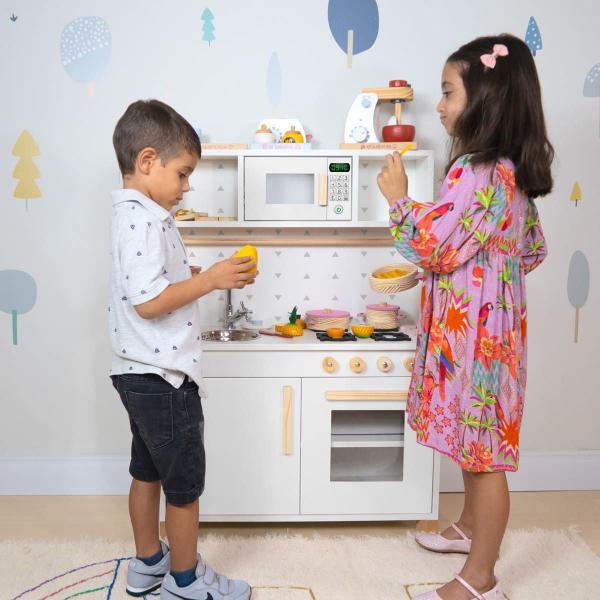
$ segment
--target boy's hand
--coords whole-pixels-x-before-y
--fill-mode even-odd
[[[377,177],[377,183],[382,193],[387,200],[390,206],[399,199],[406,197],[408,192],[408,181],[402,159],[397,151],[392,154],[385,157],[385,164]]]
[[[244,257],[233,257],[216,263],[206,271],[206,275],[210,276],[215,289],[231,289],[235,288],[240,289],[248,285],[253,283],[258,273],[250,273],[249,270],[257,266],[248,255]]]

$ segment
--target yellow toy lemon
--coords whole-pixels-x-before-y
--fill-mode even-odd
[[[258,263],[258,253],[256,247],[250,245],[246,245],[237,251],[234,255],[234,257],[241,257],[250,256],[255,264],[256,266],[248,271],[252,273],[257,273]]]

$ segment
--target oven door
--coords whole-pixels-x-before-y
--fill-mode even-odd
[[[301,512],[305,515],[411,515],[417,520],[433,513],[433,488],[434,460],[433,451],[416,443],[416,435],[406,423],[405,414],[409,377],[372,377],[368,378],[307,378],[302,381]]]
[[[319,221],[327,219],[327,157],[318,157],[250,156],[244,158],[244,218],[248,221]]]

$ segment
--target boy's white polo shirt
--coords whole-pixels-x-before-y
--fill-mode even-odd
[[[198,384],[201,396],[207,396],[201,373],[201,334],[198,304],[194,302],[155,319],[145,319],[138,315],[134,307],[157,297],[171,284],[192,278],[191,271],[182,239],[169,212],[137,190],[122,189],[112,192],[113,211],[112,228],[112,268],[110,282],[109,322],[113,354],[111,375],[157,373],[178,389],[187,375]]]

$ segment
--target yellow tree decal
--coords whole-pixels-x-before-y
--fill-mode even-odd
[[[28,200],[41,197],[41,192],[35,181],[41,176],[39,171],[33,159],[33,156],[39,156],[40,152],[36,142],[28,131],[24,130],[21,134],[12,150],[12,155],[20,158],[16,165],[12,174],[13,178],[19,179],[13,194],[15,198],[26,200],[26,210],[28,210]]]
[[[571,201],[575,202],[575,205],[577,208],[578,202],[582,200],[582,194],[580,186],[578,182],[576,181],[572,189],[571,195],[570,198]]]

